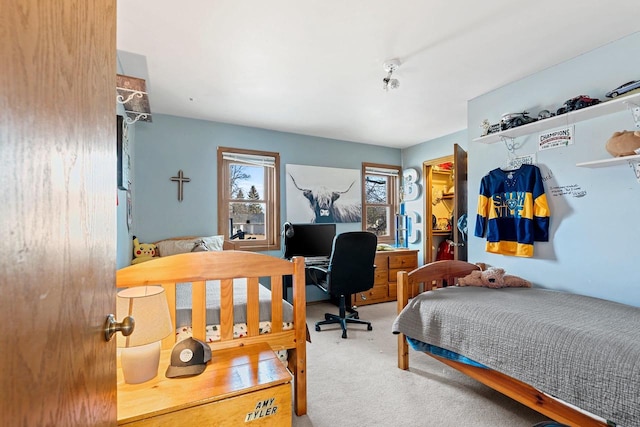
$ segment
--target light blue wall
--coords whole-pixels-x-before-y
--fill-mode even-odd
[[[127,194],[125,190],[117,189],[117,250],[116,265],[118,269],[130,265],[132,257],[132,239],[131,232],[127,225]],[[146,60],[144,56],[121,51],[117,51],[117,73],[139,77],[145,79],[147,78]],[[135,138],[135,125],[128,127],[128,135],[131,146],[133,146]],[[116,115],[124,116],[125,112],[123,104],[116,103]],[[130,153],[133,166],[135,165],[133,153]],[[114,127],[117,123],[115,117],[114,119]]]
[[[628,165],[594,169],[576,167],[575,163],[610,158],[604,145],[614,131],[635,129],[631,112],[622,112],[579,123],[575,126],[575,144],[564,148],[537,152],[537,134],[516,138],[518,155],[537,153],[538,167],[550,178],[545,183],[552,216],[549,243],[535,243],[535,257],[519,258],[485,253],[485,238],[469,237],[469,261],[504,267],[508,273],[525,277],[538,286],[595,296],[640,306],[640,285],[635,264],[639,254],[640,228],[637,222],[640,211],[640,186]],[[505,165],[508,151],[502,143],[486,144],[471,141],[480,135],[480,124],[484,118],[495,124],[503,113],[527,110],[536,115],[542,108],[554,111],[567,99],[580,94],[585,94],[605,100],[604,93],[626,81],[640,79],[640,32],[622,39],[471,100],[468,104],[468,134],[460,132],[403,150],[403,166],[421,168],[422,161],[452,153],[452,145],[466,136],[468,149],[469,230],[472,236],[480,179],[490,170]],[[550,187],[577,185],[587,193],[585,197],[550,196]],[[410,207],[423,212],[421,199]]]
[[[152,124],[143,123],[136,125],[135,158],[134,230],[137,236],[144,241],[155,241],[163,238],[184,235],[212,235],[217,233],[217,146],[273,151],[280,153],[281,204],[280,209],[282,222],[286,221],[285,178],[285,164],[295,164],[355,169],[360,169],[362,161],[400,165],[400,150],[396,149],[319,138],[164,115],[154,115]],[[170,177],[177,175],[179,168],[192,181],[184,185],[184,201],[177,202],[177,183],[170,181]],[[339,224],[339,231],[361,228],[359,224]]]
[[[424,232],[424,178],[422,175],[422,165],[424,161],[452,155],[454,154],[454,144],[458,144],[462,149],[467,150],[468,135],[466,129],[455,133],[420,144],[407,148],[402,151],[402,163],[404,169],[413,168],[420,174],[419,179],[420,190],[419,197],[415,200],[405,202],[406,213],[412,217],[413,225],[413,232],[421,233],[418,242],[409,245],[410,248],[420,250],[419,255],[419,263],[423,264]]]
[[[361,162],[367,162],[400,165],[402,153],[397,149],[346,142],[191,119],[155,114],[152,123],[136,123],[136,137],[134,146],[135,160],[133,192],[133,233],[142,241],[156,241],[164,238],[188,235],[217,235],[217,146],[273,151],[281,154],[280,188],[281,200],[280,206],[281,222],[286,222],[285,177],[285,164],[294,164],[355,169],[361,170]],[[177,184],[169,179],[177,175],[179,168],[192,181],[184,185],[184,201],[177,202]],[[361,229],[360,223],[338,224],[337,231],[341,232]],[[327,297],[319,291],[308,287],[308,300]],[[271,255],[282,256],[282,249],[265,252]]]

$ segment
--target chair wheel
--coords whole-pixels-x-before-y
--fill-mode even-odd
[[[324,316],[326,321],[330,320],[330,315],[327,313],[326,312]]]
[[[342,336],[343,339],[346,339],[347,338],[347,334],[346,331],[343,331]]]
[[[355,319],[359,319],[359,314],[356,312],[354,316]]]
[[[316,325],[315,328],[316,331],[321,331],[321,330],[320,326]]]
[[[370,331],[372,330],[372,326],[371,325],[367,325],[367,330]]]

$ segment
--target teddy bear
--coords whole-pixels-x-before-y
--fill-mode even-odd
[[[155,244],[147,243],[140,243],[136,236],[133,236],[133,250],[134,258],[131,265],[140,263],[151,260],[156,256],[157,252],[157,248]]]
[[[475,270],[468,275],[458,280],[458,286],[479,286],[493,288],[516,287],[525,287],[529,288],[532,286],[530,282],[517,276],[505,274],[504,268],[490,267],[483,271]]]
[[[605,148],[613,157],[619,157],[640,154],[640,131],[623,131],[619,132],[615,132],[607,142]]]

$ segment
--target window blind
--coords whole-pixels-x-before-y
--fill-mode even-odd
[[[400,171],[396,169],[391,169],[375,167],[371,167],[367,166],[365,169],[365,173],[369,173],[373,174],[390,176],[394,177],[398,177],[400,175]]]
[[[275,157],[271,156],[267,156],[251,154],[235,153],[223,152],[223,159],[229,161],[236,163],[248,165],[267,167],[274,168],[275,166]]]

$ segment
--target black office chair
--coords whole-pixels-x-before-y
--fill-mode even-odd
[[[315,284],[331,295],[339,299],[339,314],[325,313],[325,321],[320,321],[315,324],[316,331],[320,331],[320,325],[339,323],[343,329],[342,338],[347,338],[347,323],[363,324],[367,325],[367,330],[372,330],[371,322],[360,320],[357,311],[347,309],[348,300],[352,294],[365,291],[371,289],[374,284],[374,261],[376,253],[377,241],[376,235],[369,232],[359,231],[357,232],[347,232],[337,235],[334,240],[328,268],[309,266],[308,269],[312,272],[319,272],[316,277],[320,276]]]

